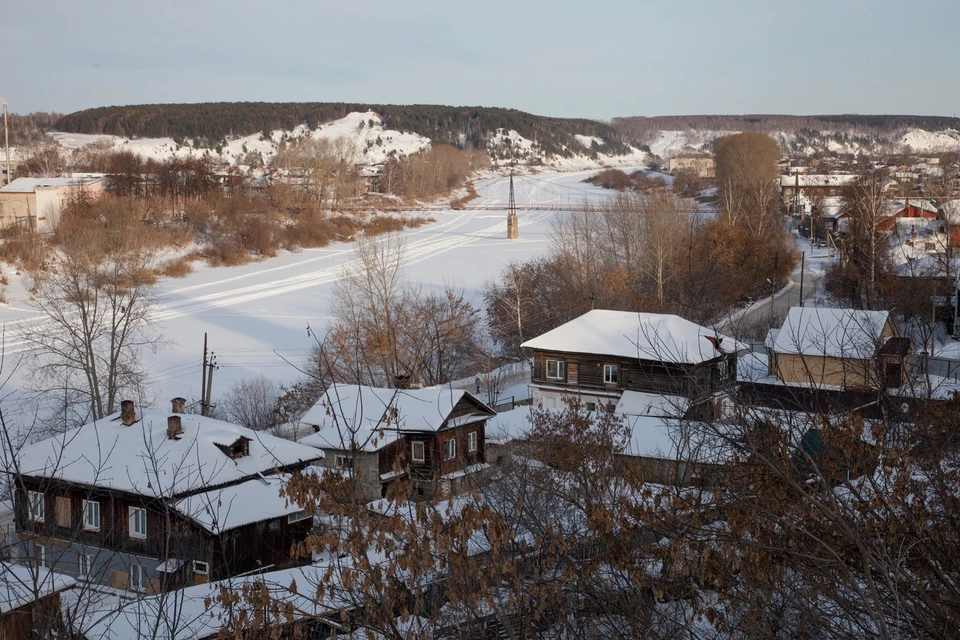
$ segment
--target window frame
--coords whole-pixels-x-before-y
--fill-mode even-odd
[[[603,367],[603,381],[605,385],[619,385],[619,368],[617,364],[613,363],[605,363]],[[612,373],[612,376],[607,374]]]
[[[146,592],[148,584],[148,581],[145,570],[142,564],[135,562],[130,565],[129,584],[130,590],[142,593]],[[137,581],[137,577],[139,577],[139,582]]]
[[[312,518],[312,516],[305,510],[300,510],[287,514],[287,523],[291,524]]]
[[[37,523],[45,523],[45,493],[41,491],[28,490],[28,494],[27,498],[28,504],[28,512],[30,520]]]
[[[102,524],[99,501],[95,500],[85,500],[83,502],[83,529],[86,531],[100,531]],[[90,515],[95,511],[96,515],[96,525],[91,524],[90,519]],[[95,505],[95,509],[91,512],[91,505]]]
[[[93,555],[85,552],[80,552],[78,555],[78,576],[84,578],[88,578],[92,575],[93,559]]]
[[[473,453],[479,450],[478,441],[479,439],[477,431],[469,431],[467,438],[467,449],[469,453]]]
[[[411,442],[411,461],[417,463],[426,463],[426,442],[421,440],[415,440]],[[421,452],[418,458],[416,451],[419,446]]]
[[[129,537],[135,539],[140,539],[142,540],[147,538],[147,510],[143,507],[130,506],[128,509],[129,531]],[[142,520],[143,528],[142,532],[137,530],[137,527],[140,514],[142,514]]]
[[[353,456],[346,454],[335,454],[335,468],[345,470],[352,468],[353,464]]]
[[[38,568],[47,568],[47,545],[35,542],[34,545],[34,559],[37,564]]]
[[[457,456],[457,441],[456,437],[452,437],[443,441],[442,447],[443,449],[443,457],[444,461],[454,460]],[[449,456],[447,449],[449,443],[450,447]]]
[[[546,379],[562,381],[566,380],[566,375],[565,360],[553,359],[545,359],[544,371]],[[551,375],[550,373],[551,363],[556,363],[557,367],[556,375]]]
[[[197,560],[193,560],[193,564],[192,566],[194,574],[199,575],[210,576],[210,569],[209,562]],[[204,567],[201,569],[200,567]]]

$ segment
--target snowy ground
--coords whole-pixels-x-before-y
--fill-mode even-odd
[[[262,374],[281,383],[293,381],[312,344],[306,329],[308,323],[321,336],[329,323],[328,306],[330,292],[344,265],[354,258],[351,244],[337,244],[325,248],[285,254],[257,263],[227,268],[212,268],[195,263],[196,271],[183,279],[165,279],[159,284],[161,301],[154,318],[169,343],[156,353],[143,354],[151,376],[150,392],[163,408],[171,397],[182,396],[191,401],[199,396],[203,338],[205,331],[220,368],[214,375],[214,396],[225,391],[233,382]],[[406,231],[408,276],[427,287],[460,286],[481,305],[479,292],[485,282],[494,278],[506,263],[543,253],[547,249],[550,220],[587,200],[597,201],[610,195],[609,191],[581,182],[594,171],[541,174],[515,177],[517,205],[542,205],[542,210],[520,210],[520,240],[506,240],[506,210],[430,211],[437,222]],[[7,362],[26,347],[10,335],[16,323],[41,321],[24,299],[14,299],[0,308],[0,321],[5,322]],[[505,206],[508,199],[508,180],[500,175],[477,180],[476,187],[481,197],[470,204],[485,207]],[[6,390],[22,384],[21,376],[15,373]]]

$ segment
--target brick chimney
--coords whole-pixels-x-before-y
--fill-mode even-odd
[[[176,440],[183,433],[182,424],[182,418],[178,415],[172,415],[168,417],[167,438],[171,440]]]
[[[130,400],[123,400],[121,403],[121,421],[124,426],[130,426],[136,422],[134,401]]]
[[[178,414],[182,414],[186,413],[185,408],[186,399],[181,397],[176,397],[171,400],[172,406],[172,413]]]

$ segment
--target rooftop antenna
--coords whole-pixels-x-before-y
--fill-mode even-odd
[[[508,212],[507,221],[507,239],[518,239],[518,221],[516,209],[514,186],[514,171],[511,167],[509,187]]]
[[[4,141],[6,158],[6,165],[5,184],[9,184],[11,180],[12,175],[9,144],[8,125],[8,110],[6,98],[0,97],[0,104],[2,104],[3,110],[4,132]]]

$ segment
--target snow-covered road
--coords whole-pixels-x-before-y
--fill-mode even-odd
[[[212,268],[195,263],[196,271],[183,279],[164,279],[159,286],[159,304],[153,319],[168,342],[158,352],[143,354],[151,375],[150,392],[161,401],[179,395],[192,400],[199,395],[203,334],[208,332],[210,348],[217,356],[218,368],[214,382],[215,395],[227,389],[234,381],[262,374],[279,382],[289,382],[298,376],[297,368],[312,347],[306,325],[321,334],[329,323],[328,306],[332,284],[339,278],[344,266],[354,260],[352,244],[342,243],[319,249],[310,249],[236,267]],[[485,206],[484,210],[442,211],[429,213],[437,222],[403,232],[407,244],[406,265],[408,276],[428,287],[441,287],[448,283],[462,288],[480,305],[479,292],[485,282],[494,278],[505,264],[546,251],[550,219],[588,200],[597,201],[610,193],[581,181],[596,171],[566,173],[542,173],[514,178],[517,205],[540,205],[544,209],[519,211],[520,239],[513,241],[506,240],[506,208],[510,182],[503,176],[488,177],[475,183],[480,198],[471,203]],[[0,321],[5,322],[7,338],[5,352],[9,358],[27,348],[12,335],[16,323],[43,321],[21,300],[0,309]],[[16,388],[21,380],[16,373],[9,384]],[[490,210],[499,204],[504,210]]]

